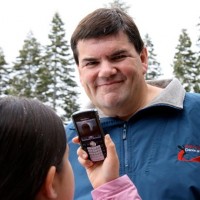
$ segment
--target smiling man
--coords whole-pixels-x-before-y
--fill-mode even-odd
[[[103,37],[78,41],[77,47],[79,54],[79,59],[78,68],[81,82],[88,96],[96,107],[97,107],[106,115],[115,117],[117,116],[124,119],[127,119],[140,108],[144,106],[148,101],[153,99],[161,90],[160,88],[154,87],[147,85],[144,79],[144,75],[147,69],[147,52],[145,48],[138,54],[132,43],[129,42],[129,37],[122,31],[120,31],[116,34]]]
[[[137,27],[131,17],[119,9],[110,9],[102,8],[94,11],[81,20],[74,32],[71,38],[71,46],[78,69],[81,83],[93,106],[97,108],[101,114],[101,123],[105,133],[109,133],[116,145],[120,161],[120,175],[127,174],[135,184],[142,199],[164,200],[173,199],[191,200],[200,198],[200,183],[197,176],[200,172],[200,163],[195,161],[185,162],[177,158],[180,150],[179,146],[191,145],[197,148],[200,147],[199,121],[200,115],[200,94],[186,93],[180,83],[177,79],[169,80],[149,81],[148,83],[144,78],[148,68],[148,54]],[[76,189],[75,200],[87,200],[91,199],[90,192],[92,189],[83,168],[79,165],[75,155],[78,147],[74,145],[71,141],[76,134],[74,126],[71,122],[67,127],[67,132],[71,153],[69,158],[75,170],[75,177]],[[196,157],[200,156],[200,152],[196,151]]]

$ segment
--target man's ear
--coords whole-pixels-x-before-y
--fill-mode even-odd
[[[39,195],[43,195],[44,196],[48,199],[56,199],[58,195],[56,189],[55,184],[56,172],[56,168],[55,166],[51,166],[48,172],[45,180],[43,184]]]
[[[148,54],[147,49],[148,48],[144,47],[141,52],[140,55],[141,60],[143,67],[143,74],[146,74],[148,66]]]

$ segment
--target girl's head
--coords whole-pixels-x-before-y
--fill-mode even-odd
[[[73,175],[69,161],[67,156],[68,150],[64,126],[60,118],[56,115],[54,111],[37,100],[33,100],[25,98],[11,97],[0,98],[0,198],[6,200],[12,200],[25,199],[29,200],[34,199],[71,199],[73,198]]]

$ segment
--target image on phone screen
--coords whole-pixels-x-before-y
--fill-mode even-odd
[[[79,115],[73,116],[73,120],[77,129],[82,148],[88,153],[89,157],[92,161],[97,161],[104,160],[106,156],[106,148],[104,142],[104,135],[99,123],[98,123],[95,113],[91,112],[84,115],[83,114],[82,112],[80,116],[77,116]]]

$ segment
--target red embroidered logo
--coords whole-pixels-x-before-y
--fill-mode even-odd
[[[193,162],[200,162],[200,146],[198,146],[186,144],[187,145],[178,145],[179,150],[180,149],[178,153],[178,160],[182,161]]]

